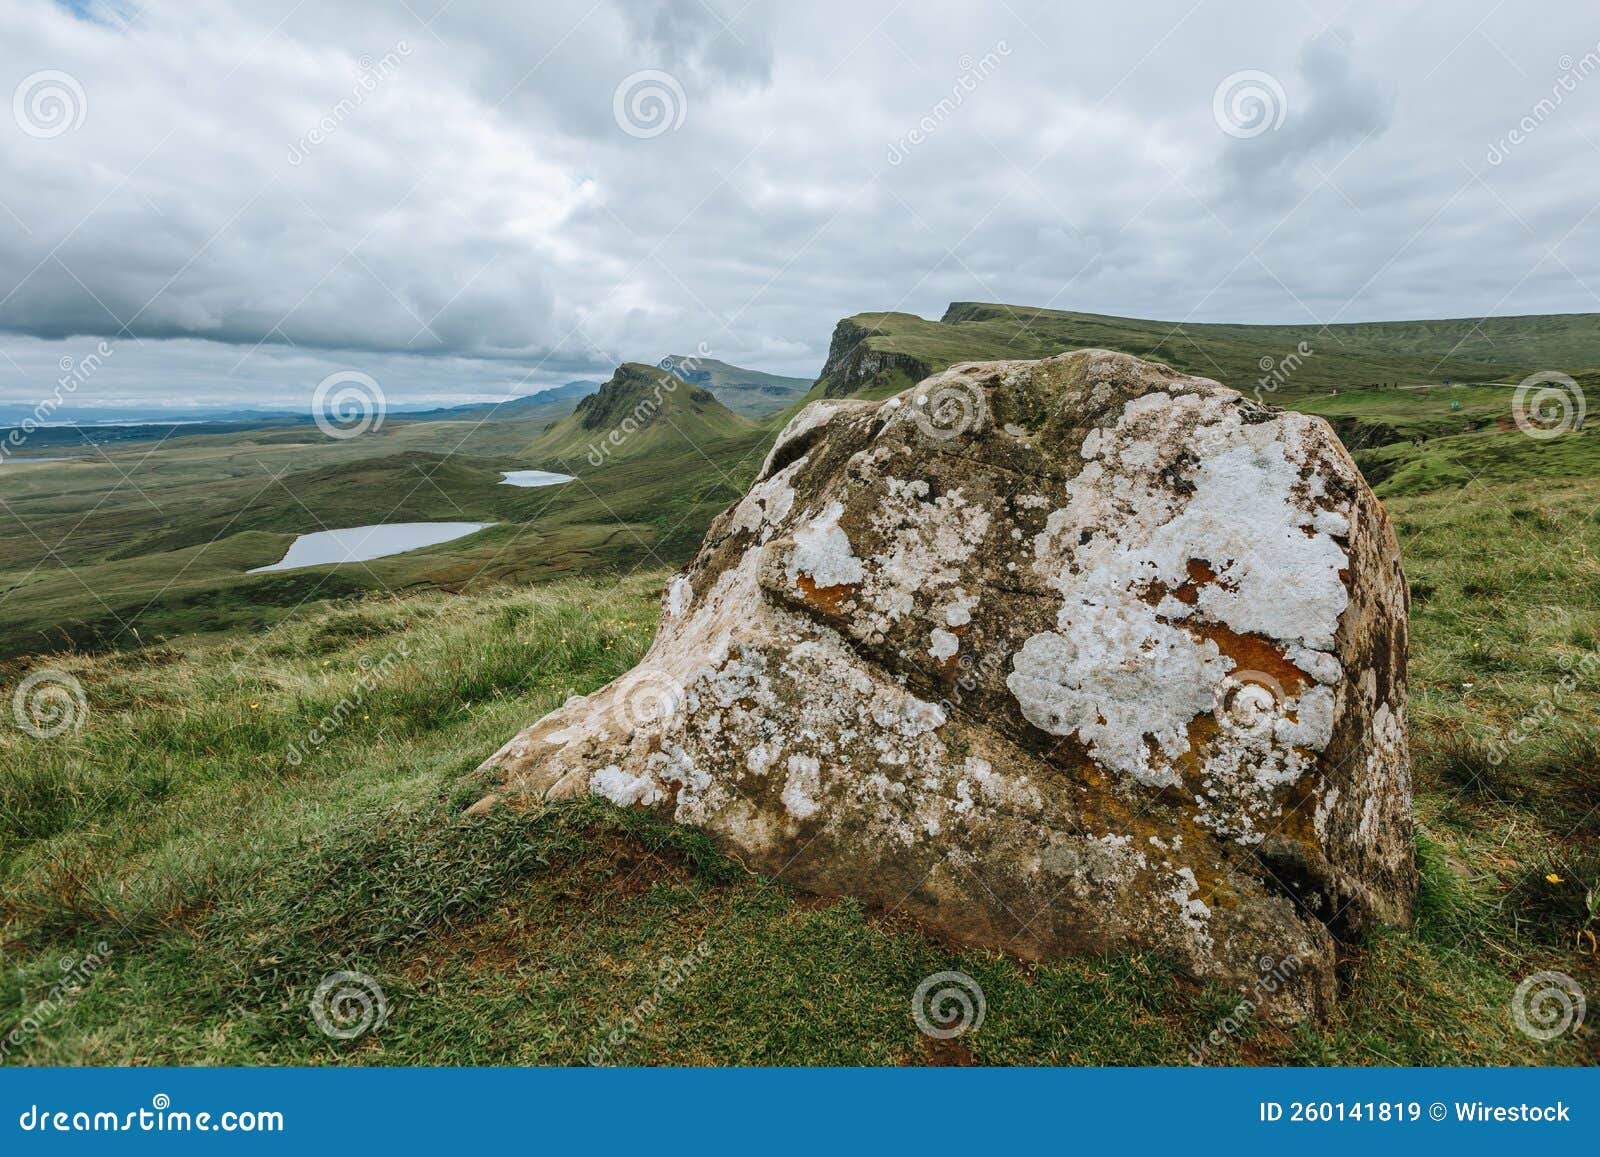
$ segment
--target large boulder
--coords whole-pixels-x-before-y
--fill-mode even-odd
[[[642,664],[610,685],[567,704],[513,739],[480,768],[491,789],[482,801],[598,795],[706,829],[748,865],[816,894],[857,896],[962,940],[1033,958],[1134,949],[1165,953],[1197,977],[1241,991],[1281,1023],[1321,1012],[1334,997],[1335,938],[1409,919],[1415,890],[1406,723],[1407,590],[1388,518],[1325,421],[1260,405],[1219,384],[1121,354],[1087,349],[1043,360],[960,364],[887,401],[827,400],[810,404],[783,431],[749,493],[715,522],[693,564],[666,589],[660,633]]]

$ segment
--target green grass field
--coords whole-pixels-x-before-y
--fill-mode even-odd
[[[499,469],[561,466],[571,431],[518,422],[398,423],[346,443],[268,431],[118,447],[82,462],[0,467],[0,519],[11,519],[0,556],[0,683],[6,725],[0,729],[0,1052],[5,1063],[1182,1064],[1229,1017],[1237,998],[1199,987],[1154,956],[1033,964],[935,941],[893,914],[791,894],[784,880],[751,875],[692,832],[594,801],[464,819],[462,777],[523,725],[630,668],[650,642],[661,586],[753,474],[773,427],[714,419],[694,445],[664,437],[561,488],[497,487]],[[1418,390],[1320,389],[1281,399],[1333,420],[1395,519],[1413,595],[1412,727],[1422,889],[1416,926],[1346,946],[1339,1006],[1328,1022],[1286,1033],[1251,1020],[1204,1049],[1207,1064],[1592,1064],[1600,1061],[1594,1025],[1545,1043],[1518,1032],[1510,1012],[1516,985],[1538,970],[1560,970],[1600,994],[1600,436],[1593,429],[1535,440],[1508,423],[1510,390],[1482,385]],[[303,529],[381,521],[390,506],[409,517],[500,521],[473,538],[368,564],[248,577]],[[983,1028],[954,1042],[931,1042],[910,1017],[917,982],[947,968],[976,977],[988,1002]],[[386,994],[387,1022],[354,1041],[329,1039],[309,1013],[319,980],[339,970],[371,975]],[[81,726],[39,739],[10,724],[12,689],[43,668],[68,674],[83,687]]]

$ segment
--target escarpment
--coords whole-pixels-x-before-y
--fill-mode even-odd
[[[838,323],[830,341],[829,352],[818,378],[823,396],[827,398],[838,398],[873,389],[879,382],[891,380],[897,375],[903,375],[902,379],[919,380],[930,374],[932,367],[922,360],[902,352],[874,349],[871,340],[876,331],[859,319],[847,317]]]
[[[566,705],[514,738],[479,769],[492,801],[595,794],[705,829],[748,864],[817,894],[858,896],[957,938],[1033,958],[1146,950],[1166,954],[1196,977],[1243,992],[1281,1022],[1321,1013],[1333,999],[1336,938],[1409,919],[1415,890],[1406,713],[1407,594],[1389,521],[1324,421],[1263,406],[1221,385],[1121,354],[1087,349],[1043,360],[960,364],[884,402],[826,398],[804,409],[784,430],[750,492],[715,522],[693,564],[667,588],[660,632],[643,663],[614,683]]]

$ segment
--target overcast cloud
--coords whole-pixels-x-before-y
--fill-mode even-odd
[[[0,171],[0,403],[32,403],[102,339],[114,350],[71,404],[296,406],[335,368],[371,372],[396,406],[497,398],[696,348],[739,365],[814,376],[838,317],[892,308],[936,317],[950,300],[999,301],[1184,321],[1311,322],[1600,310],[1600,22],[1591,3],[1459,3],[1181,2],[1109,5],[661,0],[633,3],[226,0],[163,5],[0,0]]]

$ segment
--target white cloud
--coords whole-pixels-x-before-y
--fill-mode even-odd
[[[425,402],[531,388],[706,344],[721,358],[783,372],[815,373],[836,318],[870,308],[938,314],[949,300],[999,300],[1178,320],[1315,321],[1600,309],[1593,193],[1573,178],[1600,152],[1600,79],[1588,79],[1498,166],[1485,155],[1561,75],[1560,59],[1599,51],[1584,5],[1549,4],[1535,23],[1481,0],[1443,10],[1414,3],[1132,5],[1093,13],[1040,2],[937,11],[889,3],[540,3],[213,3],[141,9],[0,0],[1,96],[44,69],[70,73],[85,93],[83,124],[46,139],[0,117],[0,401],[28,401],[53,379],[38,376],[92,334],[115,337],[120,357],[92,388],[126,397],[232,396],[256,404],[287,404],[331,366],[374,364]],[[1281,128],[1238,140],[1211,119],[1216,84],[1244,69],[1270,73],[1288,101]],[[669,71],[684,91],[683,125],[646,140],[613,121],[613,93],[623,78],[647,68]],[[935,127],[891,165],[890,147],[930,119]]]

